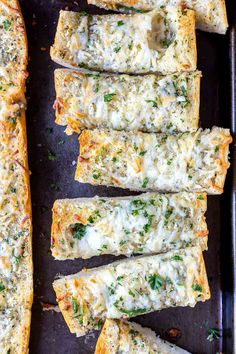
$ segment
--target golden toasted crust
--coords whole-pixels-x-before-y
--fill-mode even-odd
[[[30,190],[29,181],[29,173],[27,153],[27,146],[25,112],[25,82],[27,75],[27,68],[28,54],[26,33],[23,18],[18,0],[0,0],[0,18],[3,23],[1,30],[1,45],[3,52],[6,51],[4,56],[0,58],[1,76],[0,81],[3,88],[0,93],[1,101],[0,126],[1,130],[0,137],[0,142],[4,148],[1,152],[1,157],[0,168],[9,170],[8,179],[16,184],[11,188],[14,195],[9,196],[8,202],[14,214],[9,211],[8,219],[14,220],[9,224],[13,229],[17,229],[20,235],[19,240],[18,247],[22,247],[24,255],[14,256],[17,261],[17,266],[13,266],[12,275],[12,279],[14,286],[14,294],[8,293],[6,281],[3,276],[5,288],[1,293],[6,304],[5,314],[6,318],[1,318],[2,321],[6,321],[4,325],[4,330],[6,333],[2,338],[0,332],[0,347],[6,352],[16,352],[20,354],[24,354],[28,353],[28,347],[30,331],[31,309],[33,298],[33,291],[32,272],[33,274],[31,236],[32,232]],[[9,181],[2,179],[2,184],[3,188],[0,194],[1,205],[1,209],[4,208],[4,197],[7,191]],[[14,323],[14,316],[7,315],[9,311],[17,311],[16,323]],[[6,254],[6,259],[9,264],[12,262],[11,254]],[[2,270],[0,262],[0,273],[4,272],[4,267]],[[0,227],[4,230],[5,225],[0,225]],[[3,233],[3,240],[7,235]],[[12,248],[12,254],[16,250]]]

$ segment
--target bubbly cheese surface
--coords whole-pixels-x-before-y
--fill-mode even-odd
[[[168,7],[164,9],[155,10],[151,12],[143,14],[119,15],[90,15],[86,16],[82,13],[78,13],[65,11],[61,11],[54,44],[51,50],[51,57],[55,61],[66,66],[83,68],[115,72],[133,73],[159,72],[164,74],[182,71],[192,71],[196,69],[196,52],[195,21],[194,12],[191,10],[184,10],[180,7]]]
[[[106,319],[106,320],[101,333],[98,339],[96,346],[95,354],[116,354],[118,353],[127,354],[189,354],[190,353],[180,348],[175,345],[163,340],[159,337],[151,330],[147,328],[141,327],[139,324],[122,320],[118,320]]]
[[[29,189],[29,173],[27,161],[27,153],[25,123],[25,99],[24,95],[27,59],[27,49],[24,24],[20,11],[18,1],[0,1],[0,354],[28,354],[28,347],[33,287],[32,280],[31,220],[31,213]]]
[[[89,270],[85,270],[77,274],[65,277],[54,281],[53,285],[59,306],[71,332],[80,336],[85,334],[90,330],[99,328],[106,318],[112,318],[117,319],[135,317],[135,316],[174,306],[194,306],[199,301],[204,301],[210,298],[210,293],[208,285],[203,257],[200,247],[194,247],[175,251],[171,251],[164,254],[146,257],[139,257],[124,261],[120,261],[106,266]]]
[[[91,4],[109,9],[118,10],[124,12],[146,11],[165,7],[166,5],[177,6],[182,5],[194,10],[196,13],[196,24],[197,28],[207,31],[212,32],[223,34],[226,32],[228,26],[227,17],[226,11],[225,0],[159,0],[139,0],[135,1],[131,0],[88,0],[88,3]]]
[[[81,128],[104,128],[117,130],[153,132],[168,132],[193,130],[198,128],[199,114],[200,72],[186,73],[176,74],[159,77],[155,75],[136,76],[120,75],[108,75],[96,73],[85,74],[70,70],[60,69],[55,70],[55,84],[57,97],[55,102],[56,114],[56,122],[61,125],[68,125],[67,132],[74,131],[79,133]]]
[[[90,131],[84,130],[80,136],[80,154],[78,161],[75,179],[79,181],[96,185],[107,185],[136,190],[155,190],[175,192],[182,191],[195,191],[216,194],[222,193],[227,170],[229,166],[228,159],[229,144],[232,140],[228,129],[214,127],[212,130],[204,130],[200,129],[195,132],[188,132],[170,135],[164,134],[152,134],[94,130]]]
[[[207,206],[206,195],[202,193],[184,193],[175,194],[155,194],[149,193],[134,197],[102,198],[97,197],[89,199],[58,200],[54,203],[53,212],[52,235],[52,255],[57,259],[72,259],[80,257],[87,258],[104,254],[111,254],[118,255],[122,254],[129,255],[133,253],[160,253],[189,246],[200,245],[204,251],[207,247],[207,237],[208,231],[204,216]]]

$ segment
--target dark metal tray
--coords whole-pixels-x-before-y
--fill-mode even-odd
[[[51,208],[55,199],[69,197],[114,196],[131,194],[131,192],[113,188],[95,187],[74,182],[75,163],[79,149],[77,136],[66,137],[62,128],[54,124],[54,112],[52,108],[54,97],[54,86],[53,73],[55,66],[50,59],[49,50],[54,38],[59,9],[85,10],[92,13],[99,12],[97,8],[87,6],[85,0],[76,1],[50,0],[22,0],[21,3],[27,27],[30,59],[29,67],[30,77],[27,90],[28,102],[27,120],[28,124],[28,145],[30,168],[32,172],[31,180],[34,230],[33,239],[35,292],[32,319],[30,354],[89,354],[94,352],[98,332],[78,339],[70,333],[61,314],[53,311],[43,311],[41,303],[56,304],[52,283],[57,273],[66,274],[78,272],[84,267],[99,266],[113,261],[116,257],[106,256],[94,258],[90,260],[56,261],[51,257],[50,248]],[[224,353],[230,354],[235,353],[234,312],[234,298],[233,293],[235,270],[235,185],[233,181],[234,164],[232,151],[231,154],[232,165],[227,177],[225,192],[222,196],[212,196],[208,198],[208,206],[207,219],[210,232],[209,239],[209,251],[204,253],[212,295],[211,300],[194,308],[181,308],[169,309],[138,317],[136,321],[151,328],[163,337],[196,354]],[[236,91],[235,87],[236,23],[234,0],[228,2],[228,13],[231,26],[226,36],[197,32],[198,50],[198,69],[202,70],[203,76],[201,88],[201,120],[203,128],[215,125],[229,127],[235,132],[235,115]],[[219,328],[221,337],[213,342],[207,340],[209,328]],[[48,157],[49,151],[56,155],[55,161],[50,161]],[[169,331],[174,328],[179,331]],[[173,337],[173,332],[178,335]]]

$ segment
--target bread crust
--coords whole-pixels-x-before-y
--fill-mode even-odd
[[[23,256],[14,256],[17,261],[17,267],[13,265],[12,280],[16,275],[21,277],[15,285],[14,295],[12,301],[14,300],[14,306],[13,310],[17,310],[17,314],[19,318],[16,323],[12,322],[15,318],[10,319],[5,328],[6,332],[5,335],[0,333],[0,347],[7,352],[16,352],[20,354],[24,354],[28,353],[28,347],[30,332],[31,312],[31,308],[33,300],[33,284],[32,275],[33,271],[32,256],[32,242],[31,238],[32,232],[30,191],[28,162],[25,111],[26,104],[25,97],[25,82],[27,75],[28,51],[26,32],[20,6],[18,0],[0,0],[0,17],[5,16],[4,25],[2,37],[6,36],[12,43],[17,59],[12,62],[9,55],[6,62],[1,61],[0,65],[5,71],[6,75],[1,78],[1,83],[5,89],[1,91],[1,102],[0,125],[4,132],[0,137],[1,142],[5,148],[1,160],[0,167],[8,166],[12,160],[14,168],[10,169],[8,178],[16,182],[16,187],[12,188],[12,193],[15,193],[16,197],[11,197],[9,201],[11,208],[15,208],[15,200],[18,200],[16,211],[16,219],[14,227],[22,234],[18,246],[24,247]],[[1,321],[7,320],[7,312],[12,310],[11,303],[6,303],[6,318]],[[2,291],[3,299],[7,298],[6,288]],[[5,188],[0,195],[0,200],[4,198]],[[0,273],[3,274],[4,269],[0,265]],[[11,297],[12,293],[8,293],[8,297]],[[8,262],[13,262],[9,257]],[[13,247],[12,253],[16,252]],[[9,330],[14,327],[14,331]],[[17,150],[13,149],[17,146]]]

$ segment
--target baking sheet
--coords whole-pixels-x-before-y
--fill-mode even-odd
[[[113,188],[97,187],[81,184],[74,181],[75,165],[79,150],[78,135],[67,137],[61,128],[54,123],[54,112],[52,108],[55,97],[54,91],[53,72],[56,66],[51,60],[49,54],[49,46],[53,43],[58,16],[60,9],[81,10],[91,13],[103,12],[92,6],[87,6],[85,1],[39,0],[22,0],[21,3],[27,27],[30,59],[29,67],[30,77],[27,90],[28,104],[27,116],[28,128],[29,161],[32,174],[31,179],[34,230],[33,237],[35,293],[32,317],[32,325],[30,347],[30,353],[35,354],[93,354],[99,331],[78,339],[70,333],[61,314],[54,311],[43,311],[42,304],[56,304],[54,292],[51,285],[56,276],[78,272],[84,267],[92,267],[110,263],[117,258],[110,256],[104,256],[86,260],[64,261],[55,261],[51,255],[50,247],[51,208],[55,199],[81,197],[131,195],[131,192]],[[226,193],[222,196],[212,196],[208,198],[207,220],[209,229],[209,251],[204,253],[212,295],[211,300],[203,304],[199,303],[195,308],[176,308],[137,317],[135,321],[154,330],[164,338],[196,354],[224,353],[233,354],[234,331],[233,324],[233,281],[234,272],[232,255],[234,251],[232,220],[233,184],[232,166],[226,181]],[[229,85],[234,73],[233,46],[235,39],[234,29],[233,25],[226,36],[197,32],[198,52],[198,69],[202,70],[203,76],[201,88],[201,120],[203,128],[215,126],[231,127],[233,114],[231,110],[233,99],[232,95],[234,84]],[[211,343],[207,338],[211,328],[219,328],[221,337]],[[235,19],[232,8],[229,12],[232,24]],[[49,160],[49,152],[56,156],[54,161]]]

